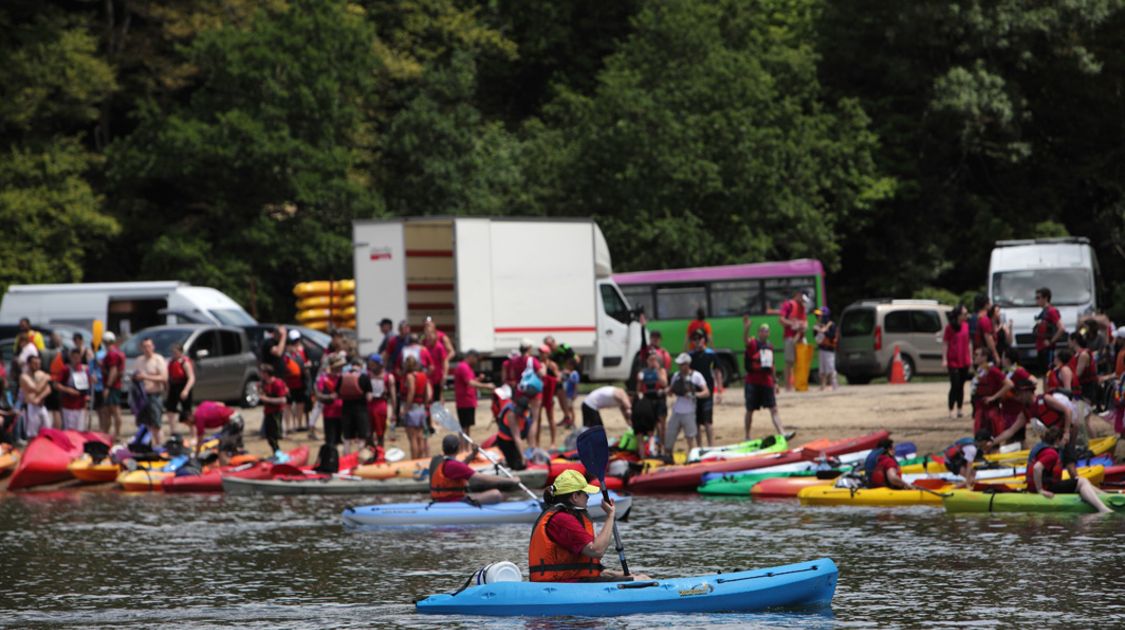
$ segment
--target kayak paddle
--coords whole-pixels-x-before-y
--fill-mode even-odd
[[[451,415],[442,403],[434,402],[430,408],[431,417],[436,419],[443,428],[452,432],[457,432],[470,444],[477,446],[470,436],[464,432],[458,420]],[[514,475],[506,467],[502,466],[491,452],[484,450],[479,451],[503,474],[516,482],[520,488],[536,501],[542,500],[536,495]]]
[[[587,473],[597,477],[602,490],[603,496],[611,501],[605,482],[605,476],[609,453],[608,440],[603,426],[593,426],[580,433],[577,439],[577,448],[580,459]],[[630,575],[615,518],[613,525],[613,533],[616,550],[625,576]]]

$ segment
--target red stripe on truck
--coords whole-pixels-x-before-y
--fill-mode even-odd
[[[499,333],[523,333],[528,332],[532,333],[539,332],[595,332],[597,327],[591,326],[545,326],[541,327],[498,327],[494,328],[494,332]]]
[[[454,254],[453,250],[417,250],[407,249],[405,253],[407,257],[447,257],[451,258]]]
[[[408,303],[408,309],[412,311],[448,310],[454,310],[456,306],[452,303],[432,303],[426,302],[424,303]]]
[[[411,290],[425,291],[430,290],[434,291],[451,290],[455,288],[453,283],[407,283],[407,289]]]

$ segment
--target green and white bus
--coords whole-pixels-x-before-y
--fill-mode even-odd
[[[702,306],[712,329],[714,351],[719,354],[726,382],[730,382],[742,373],[743,329],[742,315],[749,314],[752,320],[752,332],[763,323],[770,324],[772,344],[780,350],[783,346],[782,329],[779,320],[779,307],[798,290],[804,290],[811,298],[813,308],[809,308],[809,325],[806,335],[808,343],[814,343],[813,328],[816,319],[811,310],[824,304],[824,270],[820,261],[813,259],[798,259],[789,261],[619,273],[612,276],[634,308],[642,307],[648,319],[647,328],[662,332],[664,347],[674,356],[684,349],[688,324]],[[777,372],[784,370],[783,352],[777,352]],[[816,371],[817,361],[815,352],[812,369]]]

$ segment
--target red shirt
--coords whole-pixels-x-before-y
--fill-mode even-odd
[[[764,368],[760,370],[747,369],[744,383],[769,387],[773,387],[775,383],[774,378],[774,372],[773,368]],[[771,348],[761,348],[758,339],[754,338],[747,342],[745,351],[749,358],[756,363],[760,362],[760,355],[762,350]]]
[[[1043,309],[1044,316],[1035,326],[1035,330],[1036,338],[1035,347],[1037,351],[1046,349],[1051,346],[1047,323],[1053,325],[1056,330],[1061,327],[1061,316],[1057,308],[1049,306]]]
[[[432,374],[436,382],[441,382],[444,372],[444,360],[448,352],[448,350],[444,343],[446,335],[440,331],[437,331],[433,344],[428,344],[423,340],[423,347],[426,348],[433,363]]]
[[[982,347],[987,350],[987,338],[991,337],[995,342],[995,330],[992,322],[986,312],[977,315],[976,333],[973,339],[973,348]]]
[[[574,516],[565,512],[559,512],[551,518],[546,527],[546,531],[550,540],[576,555],[581,555],[583,549],[594,540],[594,539]]]
[[[339,376],[329,373],[325,373],[320,376],[317,381],[317,391],[323,393],[335,393]],[[342,416],[342,402],[337,396],[335,399],[323,401],[323,414],[325,418],[330,418],[334,419]]]
[[[993,395],[1000,391],[1003,385],[1006,375],[998,368],[994,366],[989,366],[986,372],[978,377],[975,393],[978,398],[985,398]]]
[[[446,478],[453,480],[469,479],[477,472],[466,464],[460,461],[454,459],[444,461],[442,471]]]
[[[204,401],[194,410],[194,422],[197,436],[203,436],[206,430],[211,429],[217,429],[226,425],[230,418],[235,412],[235,410],[219,402],[211,401]]]
[[[697,330],[703,330],[708,341],[712,339],[712,328],[708,321],[696,319],[689,322],[687,329],[687,336],[690,340]]]
[[[871,482],[872,487],[887,487],[887,471],[892,470],[900,471],[899,463],[890,455],[884,454],[879,457],[872,475]]]
[[[111,368],[116,367],[117,372],[113,382],[107,382],[107,387],[111,389],[120,389],[121,387],[126,360],[125,355],[119,350],[115,348],[110,348],[103,360],[103,370],[107,378]]]
[[[477,394],[475,388],[470,385],[470,382],[475,379],[475,373],[466,361],[461,361],[453,370],[454,382],[455,404],[457,408],[477,408]]]
[[[780,311],[780,316],[790,319],[804,320],[808,318],[803,301],[789,300],[782,304]],[[802,332],[798,329],[791,328],[790,326],[783,326],[783,338],[787,339],[801,336]]]
[[[1001,409],[1003,414],[1013,419],[1024,409],[1024,405],[1017,400],[1014,391],[1010,391],[1001,401]],[[1023,380],[1030,380],[1031,377],[1029,372],[1023,368],[1018,366],[1005,376],[1014,383]]]
[[[1039,463],[1043,465],[1043,473],[1042,477],[1044,485],[1048,486],[1055,483],[1061,479],[1062,470],[1061,463],[1058,451],[1052,447],[1048,447],[1043,449],[1038,453],[1035,461],[1026,469],[1026,481],[1028,490],[1034,492],[1038,490],[1034,484],[1034,467],[1035,463]]]
[[[970,367],[971,363],[969,336],[969,327],[967,322],[963,322],[958,330],[954,329],[954,324],[948,324],[943,334],[943,341],[947,344],[946,353],[947,366],[954,369]]]
[[[263,387],[263,394],[272,398],[284,398],[288,395],[289,390],[282,379],[273,376]],[[286,403],[277,404],[263,402],[263,411],[265,414],[280,413],[283,409]]]

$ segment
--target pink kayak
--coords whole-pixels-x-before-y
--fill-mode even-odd
[[[8,490],[21,489],[63,481],[73,478],[68,468],[71,461],[83,454],[83,447],[87,441],[103,442],[107,447],[113,443],[107,434],[44,428],[25,448],[8,484]]]

